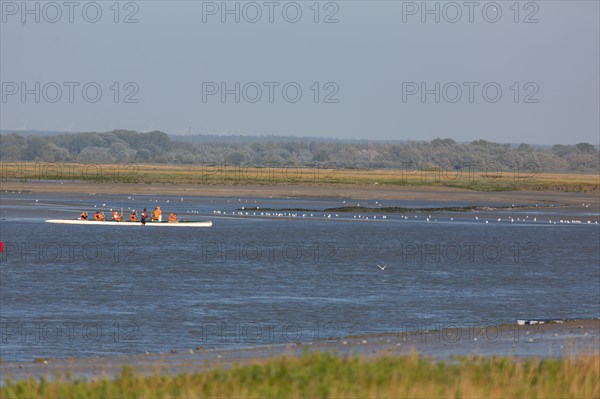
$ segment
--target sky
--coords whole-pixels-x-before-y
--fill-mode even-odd
[[[117,128],[144,131],[160,130],[169,133],[308,136],[353,139],[394,140],[430,140],[437,137],[466,141],[481,139],[498,142],[548,144],[600,143],[600,10],[598,1],[407,2],[403,1],[230,1],[168,1],[26,2],[1,0],[0,37],[0,130],[110,131]]]

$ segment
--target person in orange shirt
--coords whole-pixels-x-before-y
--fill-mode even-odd
[[[122,218],[120,214],[116,211],[113,211],[112,214],[112,220],[115,221],[120,222]]]
[[[163,222],[162,221],[162,214],[161,210],[159,206],[157,206],[153,212],[153,221]]]
[[[88,218],[88,213],[86,212],[82,212],[79,217],[80,220],[87,220]]]
[[[176,214],[172,213],[170,213],[168,218],[168,222],[171,223],[176,222],[177,220]]]
[[[137,218],[136,211],[134,210],[132,210],[131,214],[130,212],[129,221],[132,222],[137,222]]]

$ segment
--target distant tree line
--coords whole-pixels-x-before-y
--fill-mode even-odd
[[[235,139],[225,138],[220,140],[219,136],[195,136],[188,141],[175,140],[165,133],[157,131],[145,133],[123,130],[115,130],[111,132],[66,134],[41,136],[37,135],[24,136],[14,133],[0,135],[0,158],[1,162],[20,161],[98,163],[131,162],[169,164],[196,164],[205,163],[260,166],[270,164],[313,165],[317,163],[332,163],[341,168],[374,169],[393,169],[406,168],[412,165],[422,168],[462,169],[471,165],[493,165],[508,171],[517,167],[549,172],[597,172],[600,168],[600,152],[594,145],[587,143],[572,145],[555,145],[551,147],[541,148],[525,144],[517,146],[478,140],[468,143],[458,143],[451,139],[437,139],[427,142],[371,142],[324,140],[313,138],[261,138]]]

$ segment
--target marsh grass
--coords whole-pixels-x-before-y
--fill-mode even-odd
[[[435,170],[429,171],[358,169],[339,169],[332,164],[321,167],[278,167],[142,164],[56,164],[44,164],[24,162],[2,168],[2,180],[38,181],[65,180],[105,183],[221,185],[264,185],[307,184],[327,185],[344,184],[367,184],[393,186],[430,186],[460,188],[479,191],[555,190],[562,191],[600,191],[600,179],[597,174],[537,173],[517,173],[513,171],[500,171],[492,173],[485,171],[453,171]]]
[[[226,369],[215,368],[198,373],[146,376],[134,373],[131,368],[125,368],[113,379],[89,380],[66,378],[51,381],[30,379],[16,382],[8,381],[0,390],[0,398],[202,398],[209,397],[267,398],[305,397],[318,398],[510,398],[600,398],[600,354],[555,359],[488,357],[457,357],[444,362],[431,360],[414,354],[405,356],[345,357],[327,353],[313,352],[297,357],[280,357],[243,366],[236,366]]]

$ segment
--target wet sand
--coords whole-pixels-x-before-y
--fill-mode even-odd
[[[456,355],[531,357],[561,357],[585,353],[597,353],[600,349],[600,318],[533,325],[506,324],[494,326],[473,325],[454,328],[449,325],[425,331],[414,324],[399,332],[346,337],[333,340],[258,346],[239,349],[175,348],[169,353],[151,353],[129,356],[118,356],[87,358],[48,359],[26,362],[5,361],[0,366],[1,381],[43,376],[50,378],[68,373],[73,377],[97,378],[115,376],[125,365],[130,366],[137,372],[146,374],[163,373],[197,372],[213,367],[229,367],[235,364],[248,364],[262,361],[275,356],[289,355],[298,356],[306,350],[335,352],[341,355],[373,356],[380,355],[398,356],[416,353],[430,358],[447,360]]]
[[[54,193],[66,195],[95,193],[101,194],[144,195],[164,195],[210,197],[247,197],[300,198],[339,198],[363,200],[411,200],[486,203],[492,202],[519,203],[553,203],[565,205],[579,205],[589,202],[591,209],[598,209],[600,205],[600,197],[597,192],[530,191],[483,192],[464,189],[441,187],[394,186],[361,184],[288,184],[266,185],[203,185],[181,184],[174,185],[158,184],[107,184],[70,181],[62,184],[55,182],[20,182],[2,181],[0,185],[0,191],[16,191],[36,193]]]

